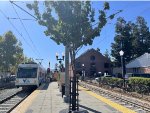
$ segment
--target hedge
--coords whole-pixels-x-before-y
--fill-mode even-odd
[[[107,77],[101,77],[100,83],[108,85],[113,85],[115,87],[121,87],[123,83],[123,80],[121,78]]]
[[[129,84],[133,85],[137,85],[140,86],[138,85],[149,86],[150,88],[150,78],[136,77],[130,77],[129,80]]]
[[[127,80],[126,81],[126,86],[127,90],[132,92],[132,91],[144,94],[144,93],[147,94],[145,93],[149,94],[150,90],[150,78],[136,77],[131,77]],[[123,86],[123,79],[119,78],[109,77],[101,77],[100,80],[100,84],[103,84],[108,85],[112,87],[118,87],[122,88]]]

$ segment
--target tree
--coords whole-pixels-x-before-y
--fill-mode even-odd
[[[148,28],[147,23],[144,18],[139,16],[138,18],[137,16],[136,22],[134,26],[133,32],[132,35],[134,40],[132,44],[134,48],[134,56],[135,58],[140,56],[146,52],[150,52],[149,47],[150,49],[150,42],[149,44],[150,40],[150,36],[149,27]]]
[[[23,53],[23,49],[21,48],[21,44],[16,38],[11,31],[9,31],[5,33],[4,36],[1,36],[0,41],[0,51],[1,49],[0,54],[0,67],[2,71],[10,71],[11,68],[9,67],[15,66],[18,61],[20,61],[19,57],[18,56],[18,55],[22,55]]]
[[[127,23],[124,19],[120,17],[120,18],[117,19],[117,21],[115,29],[116,34],[115,35],[114,40],[114,44],[113,42],[111,48],[112,46],[111,54],[113,58],[114,56],[115,60],[116,61],[114,61],[116,65],[117,66],[121,66],[121,59],[119,54],[120,50],[123,50],[124,52],[124,57],[125,57],[127,62],[129,62],[131,60],[132,46],[131,41],[132,43],[131,31],[130,33],[131,29],[131,23],[129,22]]]
[[[150,52],[149,47],[150,49],[150,44],[147,42],[150,42],[149,28],[147,26],[145,21],[143,17],[137,17],[137,21],[135,23],[129,22],[131,21],[127,22],[122,18],[121,17],[117,19],[116,30],[116,34],[114,38],[114,42],[111,47],[112,47],[111,54],[115,59],[114,62],[116,67],[117,66],[121,66],[120,61],[121,63],[121,57],[120,59],[119,51],[122,50],[124,51],[124,56],[126,63],[130,62],[131,60],[135,59],[135,58],[140,56],[146,52]]]
[[[22,52],[19,53],[15,55],[16,60],[15,64],[10,67],[11,74],[12,72],[14,75],[18,67],[18,65],[24,61],[24,56]]]
[[[108,50],[107,48],[104,54],[105,57],[109,59],[110,59],[110,55]]]
[[[47,28],[44,32],[46,36],[48,36],[58,44],[63,44],[64,46],[68,46],[73,49],[70,49],[71,61],[73,62],[75,59],[75,52],[76,50],[84,45],[91,45],[95,37],[99,36],[102,29],[106,24],[107,23],[107,19],[113,19],[114,17],[118,12],[109,16],[106,15],[106,13],[109,9],[109,3],[105,2],[104,7],[101,11],[99,8],[99,13],[98,20],[97,24],[93,26],[93,24],[95,21],[95,10],[92,6],[90,1],[56,1],[46,1],[42,4],[45,6],[44,11],[40,11],[39,6],[39,2],[35,0],[34,4],[27,4],[27,7],[32,10],[34,10],[34,12],[39,24],[46,27]],[[57,16],[55,16],[51,13],[55,12]]]
[[[100,49],[99,48],[95,49],[99,52],[100,52]]]
[[[90,1],[46,1],[43,3],[44,11],[39,9],[39,3],[40,2],[36,1],[32,4],[27,4],[27,7],[32,10],[34,10],[34,13],[37,19],[39,24],[46,27],[46,29],[44,32],[46,36],[48,36],[58,44],[63,44],[64,46],[68,46],[70,55],[71,57],[71,63],[73,71],[74,76],[75,74],[75,56],[78,49],[84,45],[90,45],[92,44],[95,37],[100,36],[100,33],[102,29],[106,24],[108,19],[113,19],[116,14],[122,11],[119,11],[116,13],[109,16],[108,17],[107,12],[109,9],[109,3],[107,2],[104,3],[104,7],[101,11],[99,8],[98,20],[97,18],[97,23],[95,24],[96,19],[95,18],[95,10],[92,6]],[[73,87],[77,87],[74,84]],[[55,12],[55,15],[52,13]]]
[[[24,62],[28,63],[31,62],[35,62],[33,58],[29,58],[25,56],[24,58]]]

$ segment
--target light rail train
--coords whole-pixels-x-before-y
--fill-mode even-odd
[[[46,78],[46,71],[40,64],[34,63],[26,63],[22,64],[19,64],[18,67],[16,79],[15,83],[16,87],[21,87],[25,88],[34,87],[38,87],[43,83],[45,82]]]

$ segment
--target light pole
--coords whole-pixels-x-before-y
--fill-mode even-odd
[[[49,63],[49,69],[50,67],[50,61]]]
[[[64,61],[64,53],[62,53],[62,58],[59,58],[59,54],[57,52],[56,54],[56,60],[59,61],[60,65],[59,68],[60,66],[60,71],[63,72],[64,70],[63,64],[60,62]],[[62,93],[62,98],[65,93],[65,84],[64,83],[60,82],[59,86],[61,87],[59,87]],[[61,79],[59,75],[60,81],[62,80]]]
[[[84,82],[85,75],[84,64],[82,64],[82,79]]]
[[[60,61],[64,60],[64,53],[62,53],[62,58],[59,58],[59,54],[57,52],[56,55],[56,59],[60,62],[58,63],[62,63]]]
[[[123,38],[124,36],[125,38],[124,33],[127,31],[124,31],[125,25],[125,23],[123,22],[121,22],[120,25],[122,31],[121,34],[121,51],[119,53],[121,57],[122,73],[123,81],[123,86],[125,89],[125,73],[126,75],[125,62],[124,57],[123,54],[124,56],[123,45],[124,45],[123,42],[124,41]]]
[[[124,89],[125,87],[125,73],[126,73],[124,60],[123,54],[124,56],[124,51],[122,49],[119,53],[121,57],[121,61],[122,69],[122,73],[123,83]]]
[[[57,52],[56,55],[56,60],[59,61],[60,65],[61,66],[62,66],[61,63],[63,60],[64,62],[64,53],[62,53],[62,58],[59,58],[59,54]],[[61,70],[62,67],[59,69]]]

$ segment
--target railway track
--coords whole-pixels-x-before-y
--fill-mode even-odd
[[[0,113],[9,113],[18,105],[31,93],[23,90],[20,91],[19,91],[12,95],[0,101]]]
[[[11,82],[12,83],[3,83],[3,86],[1,82],[0,85],[1,83],[0,87],[0,90],[8,89],[13,88],[15,88],[15,83]]]
[[[112,101],[124,106],[128,108],[133,110],[138,113],[150,113],[150,103],[140,101],[140,100],[135,99],[131,97],[128,97],[124,95],[117,93],[101,88],[97,86],[92,85],[84,82],[83,84],[83,82],[79,82],[79,86],[80,85],[83,87],[87,88],[87,89],[92,91],[103,96],[104,97],[110,99],[108,100],[112,100]]]

